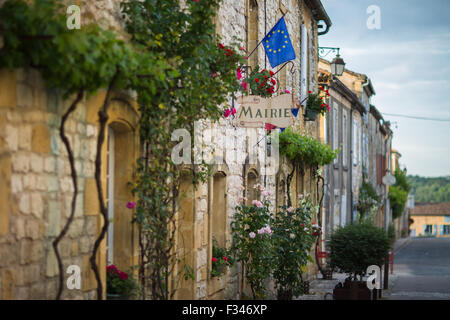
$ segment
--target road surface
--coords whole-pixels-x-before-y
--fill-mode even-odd
[[[389,300],[450,300],[450,238],[412,238],[395,253],[394,262],[394,273],[391,277]]]

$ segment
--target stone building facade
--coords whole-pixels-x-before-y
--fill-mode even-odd
[[[326,195],[325,199],[327,236],[336,228],[355,221],[357,215],[356,206],[358,202],[360,188],[364,178],[372,184],[380,198],[380,205],[372,217],[375,225],[387,230],[389,222],[392,221],[388,195],[388,188],[381,179],[391,170],[391,150],[392,132],[377,109],[370,102],[370,97],[376,94],[369,78],[365,75],[345,69],[341,76],[334,76],[330,74],[330,62],[320,58],[319,65],[319,77],[322,85],[329,89],[330,94],[329,103],[331,109],[326,120],[326,131],[327,143],[335,149],[341,148],[339,156],[332,165],[326,167]]]
[[[211,278],[212,239],[216,239],[220,246],[230,247],[232,238],[230,226],[239,197],[245,194],[248,203],[261,196],[254,191],[253,186],[259,183],[272,193],[270,199],[272,209],[286,203],[286,178],[290,168],[282,159],[277,175],[265,175],[261,162],[243,164],[227,163],[215,166],[213,175],[208,183],[193,191],[195,201],[189,204],[191,213],[183,215],[194,218],[186,223],[194,227],[191,241],[194,245],[188,260],[193,262],[197,280],[184,282],[177,298],[214,299],[232,299],[250,296],[249,288],[243,276],[243,270],[239,265],[228,271],[226,275],[220,278]],[[309,90],[317,90],[317,72],[318,20],[330,21],[319,1],[262,1],[248,0],[240,2],[225,0],[219,10],[217,20],[217,33],[226,45],[235,37],[244,40],[246,52],[251,52],[259,42],[284,13],[290,38],[296,53],[296,58],[293,62],[292,73],[289,65],[277,74],[277,81],[282,91],[286,89],[292,92],[297,100],[306,96]],[[245,159],[250,149],[256,148],[256,158],[265,153],[264,143],[254,144],[248,138],[255,129],[235,127],[235,122],[223,119],[213,127],[223,134],[213,134],[212,138],[218,146],[223,142],[221,136],[225,136],[225,132],[229,132],[226,143],[231,145],[238,155]],[[290,191],[295,206],[297,195],[301,193],[317,193],[311,170],[306,169],[304,176],[294,176]],[[303,130],[323,141],[324,121],[322,117],[314,122],[305,122],[300,113],[293,124],[294,130]],[[249,59],[250,68],[270,69],[270,63],[266,61],[264,49],[260,46]],[[311,263],[305,271],[306,278],[314,278],[317,272],[315,265]],[[255,141],[264,141],[265,129],[259,127]],[[269,281],[268,286],[273,288],[273,282]],[[245,188],[244,194],[240,191],[240,187]],[[205,128],[210,129],[209,125],[205,122]],[[235,106],[239,113],[239,105]]]
[[[47,87],[41,78],[38,70],[0,70],[0,299],[54,299],[57,291],[58,267],[51,243],[64,226],[70,213],[70,203],[73,191],[67,154],[59,136],[58,130],[62,115],[71,102],[71,98],[63,100],[58,92]],[[239,265],[218,280],[211,277],[212,238],[229,247],[231,239],[230,223],[239,197],[238,190],[243,185],[249,201],[260,196],[254,192],[253,185],[259,183],[272,192],[271,200],[273,207],[285,203],[288,166],[283,160],[276,176],[263,176],[260,163],[230,164],[217,165],[208,182],[194,189],[187,178],[181,181],[181,190],[189,196],[178,199],[178,248],[194,271],[195,279],[171,284],[177,291],[175,298],[204,299],[226,298],[233,299],[250,294]],[[234,35],[242,40],[248,53],[283,14],[296,54],[292,75],[289,66],[277,74],[280,88],[291,90],[298,101],[317,86],[317,71],[318,21],[325,21],[328,27],[331,23],[320,2],[315,0],[293,1],[224,0],[217,16],[217,32],[227,45]],[[131,211],[124,205],[131,200],[131,186],[140,149],[137,127],[139,115],[133,94],[126,92],[114,92],[110,108],[107,135],[102,152],[102,182],[111,223],[107,236],[101,244],[97,258],[103,284],[106,278],[106,264],[113,263],[123,270],[138,263],[137,232],[131,223]],[[71,264],[81,267],[81,289],[63,291],[62,299],[95,299],[96,280],[88,262],[93,245],[102,225],[94,176],[94,165],[98,127],[98,112],[106,93],[101,90],[98,94],[84,98],[66,124],[67,134],[73,147],[79,187],[75,217],[70,229],[59,245],[65,271]],[[78,1],[82,14],[82,24],[97,21],[102,27],[116,31],[126,39],[119,11],[120,0],[104,1]],[[232,144],[239,155],[246,157],[250,142],[246,138],[250,129],[235,127],[231,121],[223,119],[213,127],[230,135],[226,142]],[[317,193],[312,171],[306,170],[304,176],[296,176],[290,190],[294,200],[298,193]],[[324,122],[323,116],[314,122],[304,122],[301,112],[292,127],[304,131],[324,141]],[[253,67],[266,65],[263,51],[260,47],[248,62]],[[312,263],[306,271],[306,277],[313,278],[317,272]],[[213,135],[214,144],[221,144],[221,135]],[[264,127],[258,130],[258,142],[265,134]],[[256,148],[259,155],[266,147],[260,143]],[[206,118],[203,122],[205,129],[211,128]]]

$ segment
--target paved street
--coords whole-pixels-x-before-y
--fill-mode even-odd
[[[414,238],[409,240],[396,251],[394,262],[394,273],[391,277],[390,300],[435,300],[450,299],[450,238]]]

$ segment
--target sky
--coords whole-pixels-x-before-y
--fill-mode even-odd
[[[346,63],[346,69],[365,74],[371,79],[376,93],[371,102],[380,112],[439,119],[449,121],[431,121],[412,119],[388,115],[383,115],[384,119],[391,121],[394,133],[393,148],[401,152],[400,165],[406,167],[409,174],[431,177],[438,176],[450,176],[450,0],[322,0],[322,4],[330,17],[332,25],[328,33],[319,37],[319,46],[339,47],[341,56]],[[380,10],[380,29],[369,29],[366,24],[374,12],[366,13],[370,5],[377,5]],[[326,59],[331,60],[335,54],[329,54]]]

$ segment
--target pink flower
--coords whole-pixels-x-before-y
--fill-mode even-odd
[[[267,226],[263,228],[264,233],[269,234],[273,233],[272,232],[271,228],[268,226]]]
[[[194,2],[198,2],[200,0],[193,0]]]
[[[291,213],[295,210],[294,207],[290,206],[292,207],[287,208],[287,210],[290,214]]]
[[[231,115],[237,114],[236,113],[236,109],[233,107],[231,110]]]
[[[251,239],[255,238],[256,234],[254,232],[250,232],[249,234],[250,238],[253,238]]]
[[[262,228],[257,231],[259,235],[264,234],[264,229]]]
[[[223,116],[226,118],[231,114],[231,111],[228,109],[226,109]]]
[[[245,60],[249,59],[247,58],[249,57],[244,57]]]
[[[248,85],[245,81],[241,83],[241,85],[246,92],[248,88]]]
[[[269,197],[271,194],[271,192],[267,190],[268,191],[263,191],[262,194],[263,197]]]
[[[216,73],[214,73],[213,72],[212,77],[215,77],[216,75]]]
[[[244,47],[240,46],[240,50],[243,51],[245,50]]]
[[[252,205],[254,205],[258,207],[258,208],[262,208],[263,206],[263,205],[260,201],[256,200],[253,200],[252,203]]]
[[[237,72],[237,79],[240,80],[242,79],[242,74],[240,69],[238,67]]]
[[[228,261],[227,256],[226,258],[224,255],[223,260],[227,262]]]
[[[134,209],[136,205],[136,202],[127,202],[126,207],[129,209]]]
[[[286,89],[284,92],[288,94],[292,93],[290,91]]]

